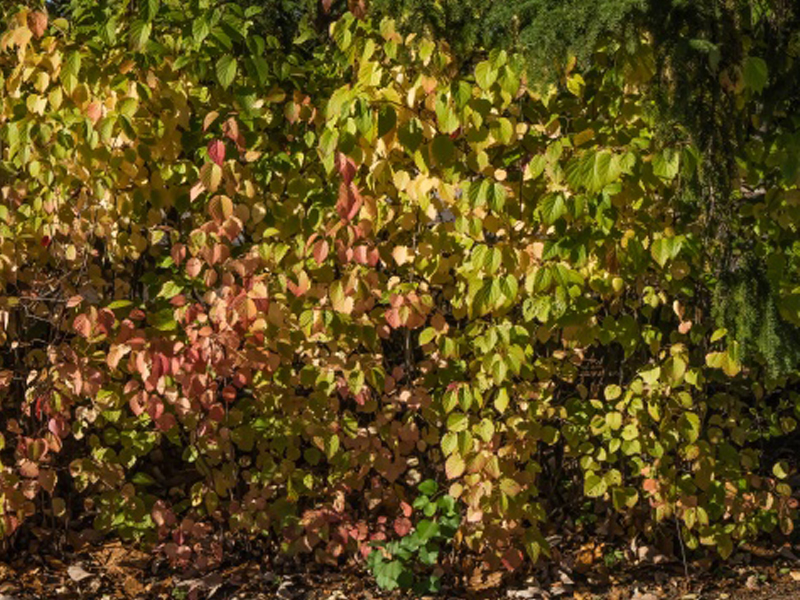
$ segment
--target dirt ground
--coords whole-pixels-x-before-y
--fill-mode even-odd
[[[367,572],[355,569],[330,570],[308,563],[292,563],[277,567],[267,559],[249,560],[204,574],[182,574],[171,570],[148,555],[115,543],[76,553],[65,553],[60,556],[22,552],[0,564],[0,600],[130,600],[264,600],[273,598],[287,600],[397,600],[408,596],[395,592],[381,592]],[[603,564],[583,568],[572,559],[496,579],[476,583],[475,576],[450,577],[440,597],[446,600],[550,599],[607,600],[800,600],[800,561],[792,553],[772,559],[757,558],[742,552],[724,566],[711,563],[684,565],[671,560],[661,564],[641,564],[617,568]]]

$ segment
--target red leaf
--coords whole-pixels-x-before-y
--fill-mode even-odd
[[[234,117],[230,117],[223,126],[223,132],[226,137],[235,143],[239,151],[243,151],[245,148],[245,140],[239,129],[238,123]]]
[[[511,571],[515,570],[521,566],[523,562],[523,555],[520,550],[513,548],[509,548],[504,554],[501,561],[507,570]]]
[[[186,246],[180,243],[174,245],[170,252],[171,257],[176,265],[180,265],[183,261],[186,255]]]
[[[340,186],[339,195],[336,207],[340,218],[346,221],[353,219],[359,211],[363,201],[356,187],[352,184],[346,184],[343,182]]]
[[[75,319],[73,323],[73,327],[77,333],[79,333],[82,337],[87,338],[91,335],[92,325],[89,319],[86,314],[79,314]]]
[[[402,537],[406,535],[411,531],[412,527],[412,523],[408,518],[404,517],[400,517],[394,521],[394,529],[397,534]]]
[[[208,413],[209,418],[215,422],[220,423],[224,421],[225,417],[225,410],[222,404],[216,403],[209,408]]]
[[[366,12],[366,5],[365,0],[348,0],[348,8],[355,18],[360,20],[365,18]]]
[[[303,296],[310,288],[310,281],[305,272],[301,271],[298,275],[298,283],[296,284],[291,280],[287,280],[287,286],[290,291],[297,297]]]
[[[160,431],[166,432],[172,429],[177,423],[177,422],[173,414],[169,413],[163,413],[156,421],[157,426]]]
[[[222,166],[225,158],[225,145],[223,141],[217,139],[209,142],[208,147],[208,154],[212,161],[219,166]]]
[[[350,185],[356,173],[356,166],[353,160],[341,152],[336,155],[335,163],[336,167],[340,174],[346,185]]]

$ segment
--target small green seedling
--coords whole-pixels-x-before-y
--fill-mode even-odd
[[[436,497],[439,490],[438,484],[432,480],[426,480],[418,486],[420,494],[413,503],[413,508],[424,516],[416,522],[414,529],[398,540],[373,544],[375,548],[368,557],[367,564],[376,579],[377,584],[384,590],[393,590],[398,589],[409,590],[420,595],[440,592],[441,586],[441,577],[435,570],[445,546],[451,542],[460,525],[461,518],[456,508],[456,500],[447,494]]]

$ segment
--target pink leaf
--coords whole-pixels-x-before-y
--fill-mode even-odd
[[[225,157],[225,145],[223,141],[217,139],[209,142],[208,147],[208,154],[212,161],[216,164],[221,167],[223,164]]]
[[[407,535],[412,529],[412,524],[409,518],[404,517],[400,517],[394,521],[394,529],[397,534],[402,537]]]
[[[205,187],[202,181],[198,181],[198,182],[194,184],[190,190],[190,201],[194,201],[197,197],[205,191]]]
[[[77,295],[69,298],[66,304],[67,309],[68,308],[72,308],[79,305],[83,301],[83,297],[79,295]]]
[[[73,323],[73,327],[82,337],[87,338],[91,335],[92,326],[90,321],[86,314],[79,314],[75,319]]]

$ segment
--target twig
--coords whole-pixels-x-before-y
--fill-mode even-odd
[[[678,535],[679,545],[680,545],[682,561],[684,570],[684,575],[687,581],[689,578],[688,565],[686,557],[685,548],[681,530],[680,525],[678,521],[677,515],[674,515],[674,519]]]

